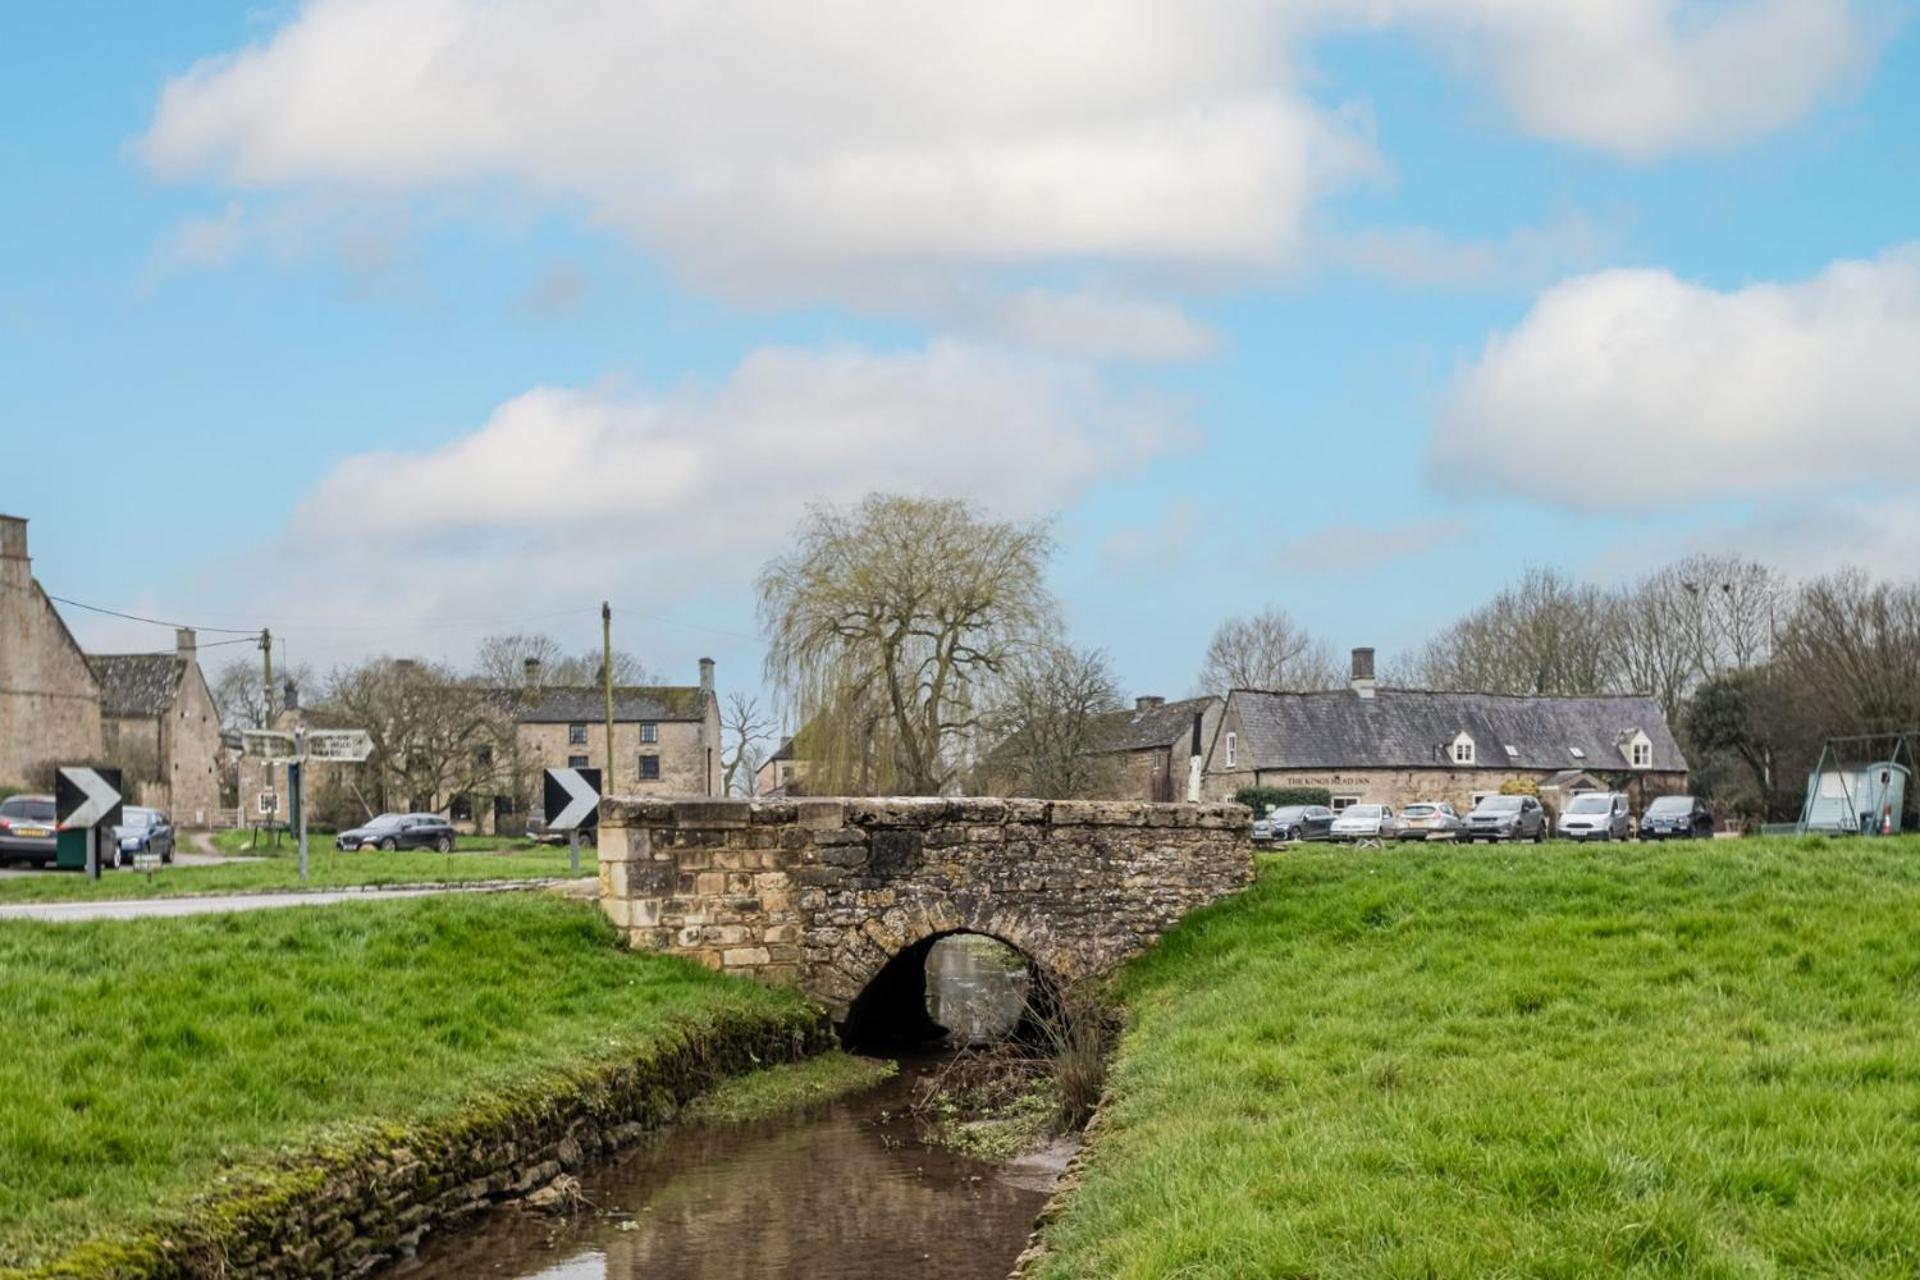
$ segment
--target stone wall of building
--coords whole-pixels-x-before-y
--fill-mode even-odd
[[[169,812],[177,825],[200,826],[211,823],[220,807],[220,717],[210,689],[197,661],[188,663],[179,691],[167,716],[163,756]]]
[[[571,742],[572,726],[564,723],[522,723],[517,730],[520,747],[532,771],[567,767],[573,758],[585,756],[587,767],[603,769],[602,787],[608,791],[641,796],[708,796],[719,792],[720,738],[716,708],[712,724],[684,721],[661,721],[655,725],[657,742],[642,742],[642,726],[636,722],[615,722],[613,765],[609,776],[604,721],[584,723],[585,744]],[[644,781],[640,776],[642,755],[658,756],[660,778]]]
[[[98,761],[103,754],[103,742],[98,685],[85,657],[55,608],[31,576],[26,520],[0,515],[0,787],[19,788],[28,784],[39,767],[48,763]]]
[[[603,803],[599,849],[602,907],[635,947],[695,957],[709,966],[774,982],[796,983],[842,1019],[851,1003],[894,955],[941,934],[977,931],[1021,949],[1047,976],[1064,980],[1105,972],[1147,946],[1188,912],[1245,886],[1252,877],[1247,810],[1240,806],[983,799],[843,799],[668,801],[610,797]]]

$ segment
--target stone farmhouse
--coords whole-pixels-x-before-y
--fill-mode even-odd
[[[714,682],[715,662],[702,658],[698,686],[615,686],[612,751],[608,751],[604,690],[598,686],[546,686],[539,683],[537,664],[530,664],[528,688],[501,691],[512,702],[519,747],[527,767],[536,772],[551,767],[590,767],[602,769],[604,793],[639,796],[715,796],[721,793],[722,749],[719,705]]]
[[[1689,767],[1656,699],[1641,695],[1578,697],[1522,696],[1380,688],[1374,678],[1373,650],[1356,649],[1348,690],[1298,693],[1237,689],[1230,692],[1206,761],[1206,795],[1228,799],[1240,786],[1315,787],[1331,791],[1335,809],[1362,802],[1400,807],[1418,800],[1449,800],[1463,811],[1510,780],[1531,780],[1550,809],[1579,789],[1615,789],[1628,793],[1636,810],[1658,795],[1686,791]]]
[[[180,825],[206,826],[220,808],[221,720],[210,689],[198,663],[195,632],[179,628],[174,653],[90,655],[87,660],[98,681],[104,756],[122,767],[131,799],[169,812]]]
[[[1209,696],[1170,702],[1158,696],[1137,697],[1134,708],[1103,715],[1094,727],[1092,755],[1114,757],[1120,766],[1113,799],[1161,802],[1186,801],[1190,758],[1203,752],[1216,733],[1225,704],[1221,697]]]
[[[101,760],[103,748],[100,688],[86,658],[55,606],[31,573],[26,519],[0,515],[0,787],[19,789],[44,784],[39,775],[48,764]]]

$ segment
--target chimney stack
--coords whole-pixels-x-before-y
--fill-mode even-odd
[[[176,628],[176,656],[191,661],[196,660],[197,654],[197,641],[195,631],[191,628]]]
[[[1373,699],[1376,691],[1375,666],[1375,650],[1369,646],[1352,649],[1350,687],[1357,696],[1363,699]]]
[[[523,660],[524,684],[530,688],[538,688],[541,681],[541,659],[536,656],[528,656]]]
[[[700,680],[700,686],[704,692],[711,694],[715,689],[715,661],[710,658],[701,658],[699,662]]]
[[[1165,697],[1154,695],[1136,697],[1136,712],[1143,712],[1163,707],[1166,701]]]
[[[293,712],[299,710],[299,698],[298,687],[293,680],[289,679],[284,682],[283,689],[283,702],[282,707],[284,711]]]
[[[27,519],[0,514],[0,583],[26,590],[31,584],[30,558],[28,554]]]

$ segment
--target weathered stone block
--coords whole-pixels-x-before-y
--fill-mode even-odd
[[[768,949],[764,947],[743,947],[725,950],[721,958],[723,966],[727,968],[749,968],[769,964],[771,958]]]

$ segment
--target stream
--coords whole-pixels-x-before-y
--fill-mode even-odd
[[[580,1176],[589,1209],[565,1220],[511,1208],[492,1212],[465,1228],[427,1238],[417,1258],[385,1273],[414,1280],[451,1280],[482,1275],[560,1280],[734,1280],[759,1277],[801,1280],[907,1275],[935,1280],[1003,1280],[1019,1253],[1072,1147],[1064,1143],[1006,1166],[986,1163],[923,1144],[907,1111],[917,1081],[943,1064],[943,1056],[904,1058],[898,1075],[873,1089],[808,1110],[743,1125],[695,1125],[673,1129]],[[961,1043],[1003,1035],[1019,1016],[1027,974],[997,942],[961,936],[936,943],[927,961],[928,1009]]]

